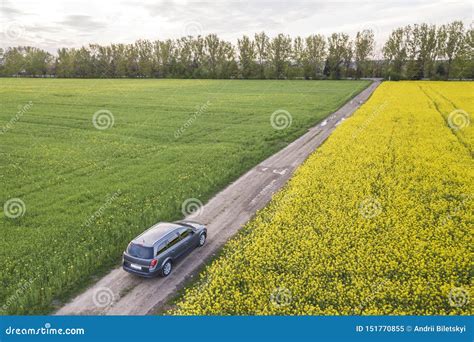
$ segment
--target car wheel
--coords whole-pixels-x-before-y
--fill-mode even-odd
[[[162,268],[162,270],[161,272],[163,277],[165,277],[169,275],[171,273],[172,269],[172,264],[170,260],[166,261]]]
[[[200,247],[204,245],[206,240],[206,234],[204,233],[202,233],[199,238],[199,245]]]

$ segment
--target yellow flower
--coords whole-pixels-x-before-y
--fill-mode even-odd
[[[353,116],[340,125],[328,140],[297,171],[285,188],[243,229],[247,231],[228,243],[222,256],[208,266],[198,283],[189,288],[173,314],[294,314],[298,315],[367,314],[473,314],[470,303],[471,225],[473,220],[472,199],[474,183],[472,153],[474,135],[471,121],[474,111],[473,82],[385,82]]]

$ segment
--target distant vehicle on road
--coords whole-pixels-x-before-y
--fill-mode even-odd
[[[162,222],[155,225],[147,230],[130,242],[123,254],[123,269],[128,272],[144,277],[152,277],[158,275],[165,277],[170,274],[176,261],[197,247],[202,247],[205,243],[207,235],[207,228],[202,224],[192,221],[179,221],[171,223],[167,222]]]

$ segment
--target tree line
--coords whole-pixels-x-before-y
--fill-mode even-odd
[[[474,33],[472,28],[465,28],[461,20],[444,25],[416,24],[398,28],[392,31],[382,49],[383,57],[375,58],[375,41],[373,30],[360,30],[352,39],[346,33],[334,33],[326,37],[320,34],[293,38],[283,33],[271,38],[262,32],[250,37],[244,35],[234,44],[212,35],[152,41],[148,40],[139,40],[131,44],[113,44],[105,46],[93,44],[79,48],[59,48],[56,55],[35,47],[11,47],[0,50],[0,76],[25,76],[40,77],[49,76],[69,78],[225,78],[262,79],[330,79],[372,77],[384,77],[394,79],[410,79],[433,78],[438,79],[474,77],[473,52]]]

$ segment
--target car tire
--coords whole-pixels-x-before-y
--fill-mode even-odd
[[[201,233],[200,238],[199,236],[199,241],[198,246],[201,247],[205,244],[206,240],[206,235],[205,233]]]
[[[162,277],[167,277],[170,273],[171,275],[172,269],[172,264],[170,260],[169,260],[165,262],[162,267],[161,272]]]

